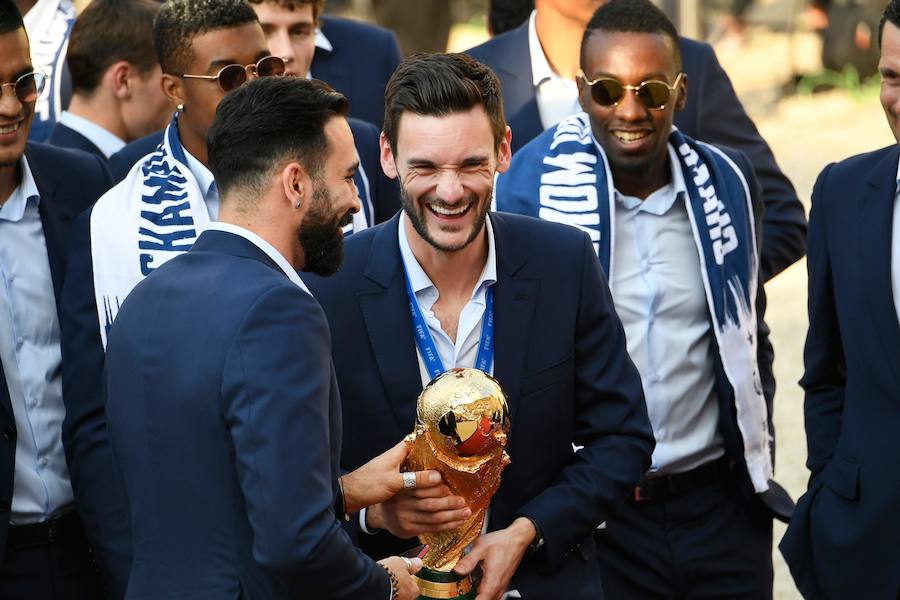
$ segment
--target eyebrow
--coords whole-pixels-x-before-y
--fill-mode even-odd
[[[229,65],[236,64],[244,66],[239,60],[232,58],[225,58],[221,59],[217,59],[210,62],[207,71],[213,70],[217,68],[221,68]],[[253,63],[254,64],[261,59],[270,55],[269,50],[262,50],[256,56]]]
[[[646,73],[640,78],[641,82],[651,80],[657,80],[668,81],[668,75],[662,72]],[[621,77],[610,73],[601,72],[592,76],[588,75],[588,80],[594,80],[602,78],[612,78],[621,81]]]
[[[22,76],[36,71],[33,65],[28,65],[17,72],[10,77],[9,83],[14,83]]]
[[[488,156],[472,156],[464,159],[460,162],[460,166],[464,167],[469,166],[474,166],[483,164],[489,161]],[[414,168],[436,168],[436,165],[432,161],[425,159],[417,159],[413,158],[406,161],[408,166]]]
[[[360,164],[359,161],[356,161],[345,171],[349,174],[355,174],[359,168]]]

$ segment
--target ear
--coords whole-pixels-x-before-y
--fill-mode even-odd
[[[109,79],[114,95],[118,100],[126,100],[130,98],[132,93],[131,83],[133,78],[136,74],[136,71],[128,61],[118,61],[110,66],[106,75]]]
[[[511,128],[507,125],[504,137],[498,146],[498,154],[497,173],[503,173],[508,169],[511,159],[511,143],[512,133]]]
[[[311,202],[313,190],[312,181],[305,169],[295,160],[284,165],[279,172],[279,182],[283,196],[286,209],[299,212],[301,219],[308,209]]]
[[[379,145],[380,143],[380,160],[382,169],[386,176],[392,179],[396,179],[398,176],[398,171],[396,167],[394,154],[389,142],[384,133],[382,132],[380,136]]]
[[[582,110],[587,112],[590,105],[590,87],[581,76],[576,76],[576,82],[578,90],[578,99]]]
[[[675,111],[681,111],[685,109],[688,90],[688,79],[686,74],[682,74],[681,80],[679,84],[679,88],[676,90],[676,94],[678,94],[675,106]]]
[[[182,87],[183,81],[180,77],[167,73],[163,73],[161,80],[162,89],[164,93],[175,106],[184,104],[184,91]]]

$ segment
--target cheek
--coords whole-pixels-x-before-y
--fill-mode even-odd
[[[880,93],[880,101],[886,112],[896,117],[899,111],[898,109],[898,101],[900,101],[900,89],[896,86],[883,86]]]

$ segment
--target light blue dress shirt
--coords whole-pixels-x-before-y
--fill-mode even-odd
[[[688,471],[724,454],[722,438],[718,430],[719,411],[714,386],[714,355],[713,334],[699,257],[686,206],[687,192],[678,161],[670,145],[669,154],[673,181],[643,200],[616,192],[615,213],[615,265],[612,284],[614,303],[625,329],[628,351],[641,375],[650,419],[657,443],[653,453],[650,474],[667,474]]]
[[[11,524],[24,524],[40,522],[68,509],[74,501],[61,438],[61,427],[65,412],[62,396],[60,334],[58,316],[45,238],[38,208],[40,197],[26,159],[21,159],[22,182],[0,208],[0,356],[13,410],[17,430],[13,495],[11,509]]]
[[[219,210],[219,195],[217,186],[212,173],[204,164],[184,149],[184,153],[187,161],[187,166],[196,179],[198,183],[206,204],[210,221],[214,221],[217,219]]]
[[[488,254],[485,265],[473,289],[471,297],[460,313],[455,342],[442,328],[439,320],[431,309],[439,298],[439,292],[413,255],[405,230],[406,214],[402,212],[399,222],[399,244],[402,259],[410,280],[410,285],[417,300],[424,319],[434,341],[438,354],[445,369],[457,367],[473,367],[476,361],[486,304],[487,289],[497,281],[495,240],[489,216],[485,223],[488,239]],[[416,350],[423,387],[432,379],[417,347]]]
[[[59,123],[64,125],[75,131],[85,137],[99,149],[107,159],[126,145],[125,141],[99,125],[82,117],[75,115],[68,111],[63,111],[60,116]]]

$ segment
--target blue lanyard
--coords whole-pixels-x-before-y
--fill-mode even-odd
[[[415,341],[420,354],[432,379],[446,371],[442,362],[431,334],[421,312],[419,305],[411,286],[409,277],[404,264],[404,272],[406,285],[413,325]],[[486,292],[485,309],[482,326],[481,335],[476,361],[474,366],[486,373],[490,373],[493,360],[494,349],[493,320],[493,286],[489,286]]]

